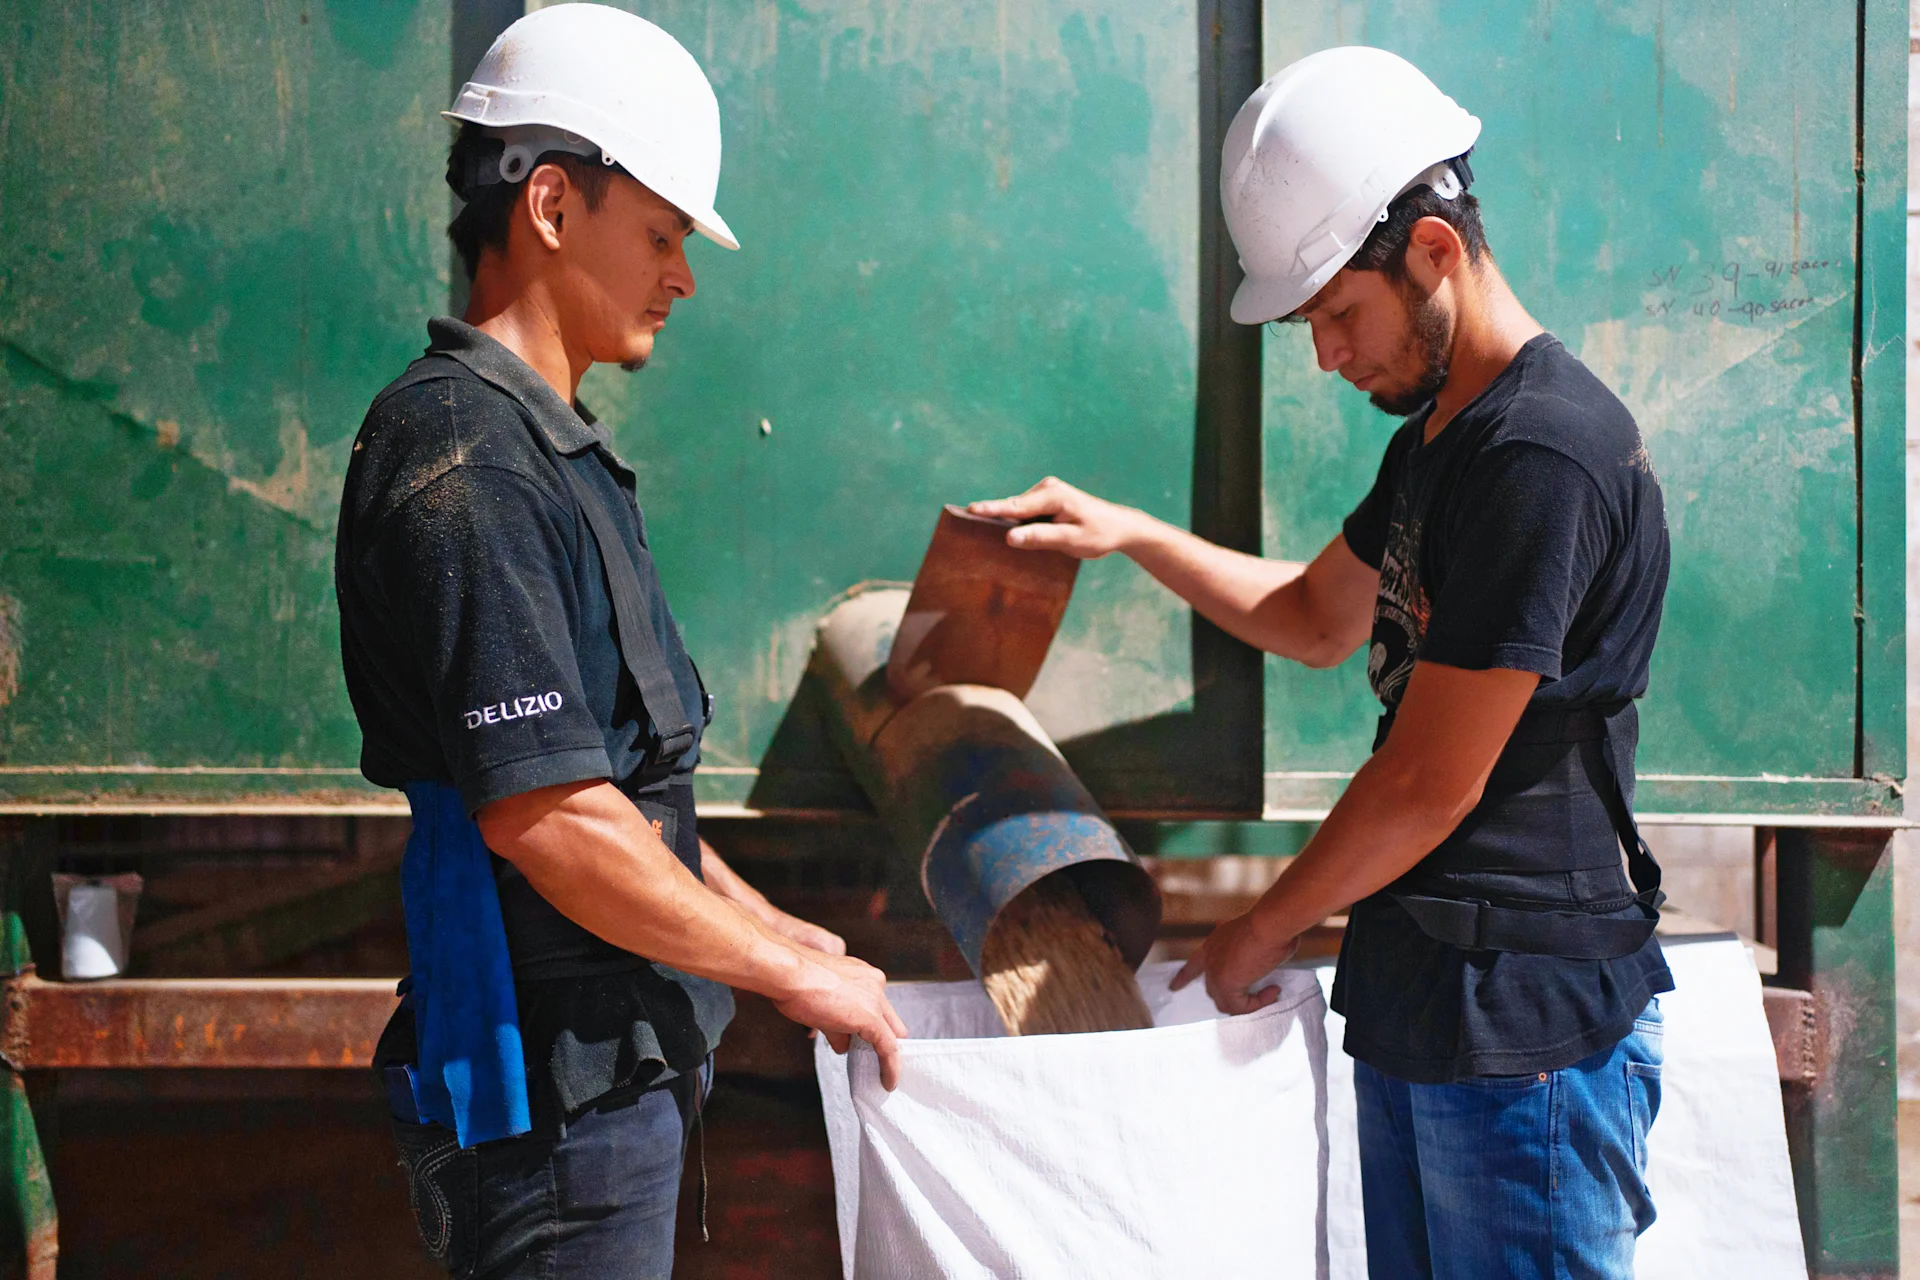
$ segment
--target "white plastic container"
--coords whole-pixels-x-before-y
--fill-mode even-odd
[[[61,975],[68,981],[95,980],[117,976],[127,969],[132,926],[143,881],[137,873],[97,879],[62,874],[53,876],[56,901],[62,922]]]

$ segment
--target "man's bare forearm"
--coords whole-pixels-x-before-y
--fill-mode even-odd
[[[619,790],[604,782],[579,785],[558,798],[555,787],[499,801],[483,810],[479,821],[488,846],[516,866],[538,892],[567,917],[615,946],[686,972],[778,998],[791,994],[804,966],[792,946],[763,927],[750,913],[702,885],[655,835],[649,823]]]
[[[1264,651],[1314,666],[1331,665],[1351,650],[1350,644],[1334,655],[1334,638],[1315,609],[1305,563],[1259,557],[1228,549],[1141,513],[1133,535],[1123,547],[1124,553],[1209,620],[1237,638]]]
[[[1377,757],[1365,763],[1307,846],[1251,912],[1259,933],[1275,940],[1290,939],[1394,882],[1440,844],[1472,807],[1479,792],[1438,796],[1409,771],[1397,770]]]
[[[846,942],[838,934],[780,909],[729,866],[719,853],[703,839],[701,843],[702,877],[709,888],[742,909],[764,928],[780,937],[804,947],[833,955],[847,955]]]
[[[1264,559],[1223,547],[1142,513],[1138,513],[1133,532],[1121,549],[1143,569],[1211,621],[1246,642],[1265,648],[1268,630],[1261,613],[1275,594],[1305,572],[1304,563]]]
[[[702,877],[707,887],[727,900],[742,908],[757,919],[763,920],[771,905],[767,899],[727,864],[720,854],[703,839],[700,843]]]
[[[1363,641],[1371,619],[1379,572],[1359,561],[1338,537],[1311,564],[1265,559],[1221,547],[1134,509],[1094,497],[1051,476],[1019,496],[970,504],[973,514],[1016,522],[1006,537],[1011,547],[1057,551],[1086,560],[1122,552],[1216,625],[1257,648],[1313,666],[1335,666]]]
[[[1447,838],[1480,800],[1492,769],[1540,678],[1533,673],[1503,670],[1469,671],[1418,662],[1391,736],[1360,769],[1306,848],[1250,912],[1258,933],[1274,941],[1291,938],[1398,879]]]

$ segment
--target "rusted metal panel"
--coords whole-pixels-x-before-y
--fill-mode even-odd
[[[1811,992],[1791,988],[1769,987],[1763,989],[1763,1004],[1777,1058],[1781,1083],[1804,1087],[1813,1087],[1820,1073],[1820,1042],[1815,1002]]]
[[[1065,614],[1080,562],[1057,551],[1024,551],[1008,546],[1007,535],[1012,523],[971,516],[958,507],[944,507],[918,574],[887,663],[887,682],[894,696],[903,701],[940,685],[971,684],[1004,689],[1023,699],[1031,690]]]
[[[50,983],[28,973],[6,983],[6,1023],[0,1053],[14,1070],[85,1068],[208,1067],[261,1068],[335,1068],[368,1066],[380,1031],[396,1005],[394,979],[115,980],[97,983]]]

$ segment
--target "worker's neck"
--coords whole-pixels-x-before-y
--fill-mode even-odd
[[[1425,425],[1424,440],[1432,441],[1462,408],[1475,399],[1510,364],[1523,346],[1544,330],[1526,311],[1492,262],[1485,258],[1478,266],[1464,265],[1451,282],[1457,305],[1448,379],[1435,398],[1434,408]]]
[[[578,382],[592,362],[580,344],[568,341],[557,300],[543,282],[515,280],[506,270],[491,270],[484,260],[471,288],[464,320],[505,346],[543,378],[570,405],[574,403]]]

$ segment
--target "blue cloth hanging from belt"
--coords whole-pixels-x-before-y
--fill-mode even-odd
[[[416,1108],[423,1118],[455,1131],[461,1147],[531,1131],[526,1073],[513,975],[489,851],[457,788],[437,782],[413,782],[404,787],[414,822],[402,863],[402,890],[411,967],[410,994],[416,1024],[418,1059],[414,1082]]]

